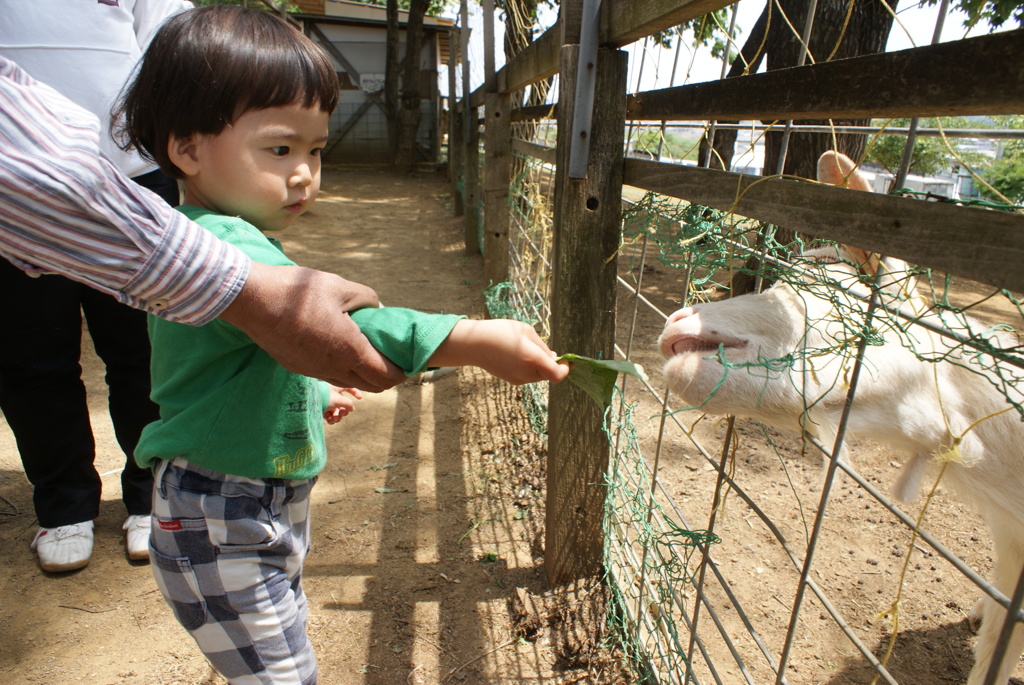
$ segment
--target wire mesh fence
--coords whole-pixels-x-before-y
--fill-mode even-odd
[[[622,196],[622,236],[619,250],[616,355],[648,368],[650,380],[623,378],[605,418],[611,460],[606,482],[605,571],[613,599],[609,609],[639,676],[666,683],[962,682],[972,669],[972,627],[984,613],[979,661],[999,663],[1010,636],[1000,604],[1023,622],[1019,531],[1024,529],[1017,463],[1024,431],[1020,294],[807,235],[738,214],[740,186],[732,209],[712,208],[627,185]],[[956,178],[939,181],[912,175],[908,164],[870,172],[856,159],[865,189],[999,212],[1021,212],[1010,202],[977,199],[983,180],[971,142],[988,135],[964,122],[882,119],[864,123],[630,121],[624,132],[625,157],[722,168],[764,180],[781,178],[788,142],[802,135],[859,136],[865,147],[913,147],[916,137],[933,138],[958,167]],[[489,292],[491,314],[528,320],[549,337],[554,193],[554,129],[548,121],[521,126],[510,193],[510,279]],[[544,430],[547,398],[540,391],[527,393],[533,427]],[[1011,661],[1003,673],[971,673],[971,684],[1003,682],[1014,670]],[[728,156],[706,142],[731,130]],[[639,92],[648,41],[634,70]],[[1018,145],[1019,133],[1000,131],[990,135]],[[677,56],[668,85],[675,87]],[[971,250],[969,238],[956,249]]]
[[[819,682],[821,675],[906,683],[950,672],[950,660],[922,657],[938,634],[951,644],[970,640],[963,621],[976,594],[1002,595],[984,580],[990,560],[986,527],[962,501],[934,486],[952,480],[943,465],[978,458],[959,449],[989,422],[996,431],[1020,432],[1019,298],[1012,293],[889,260],[874,279],[835,266],[851,259],[839,247],[799,237],[782,243],[775,226],[629,188],[624,196],[617,354],[655,369],[662,363],[655,343],[670,313],[681,306],[727,299],[736,280],[745,276],[792,293],[805,310],[801,326],[821,334],[776,357],[766,351],[753,359],[732,361],[721,349],[707,349],[704,356],[717,359],[722,384],[731,374],[755,377],[764,393],[781,384],[801,394],[801,407],[792,418],[792,432],[747,419],[715,420],[702,402],[680,402],[656,373],[649,383],[625,380],[606,420],[613,459],[607,482],[606,569],[615,598],[614,611],[638,670],[660,682]],[[906,355],[900,363],[963,369],[958,382],[989,387],[1005,405],[978,413],[975,423],[950,427],[948,450],[924,458],[925,496],[901,506],[885,493],[896,482],[903,457],[896,449],[867,442],[847,447],[837,425],[828,433],[809,424],[824,421],[817,409],[849,394],[853,366],[867,364],[869,376],[881,371],[864,351],[895,345]],[[532,321],[546,335],[550,286],[552,166],[524,155],[509,200],[513,217],[511,281],[491,292],[492,313]],[[543,396],[536,399],[534,426],[543,427]],[[958,661],[961,675],[970,669],[966,645]],[[889,648],[900,639],[907,642],[894,658]]]

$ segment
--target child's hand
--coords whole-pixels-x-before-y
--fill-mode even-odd
[[[335,424],[354,410],[354,399],[362,399],[362,395],[359,389],[353,388],[341,388],[330,385],[330,395],[327,409],[323,413],[324,419],[331,425]]]
[[[540,338],[530,325],[515,320],[496,319],[492,320],[460,320],[446,339],[430,359],[431,366],[477,366],[497,377],[516,385],[541,381],[561,382],[569,373],[569,365],[555,362],[556,356]]]

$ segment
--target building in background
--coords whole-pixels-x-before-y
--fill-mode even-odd
[[[341,0],[291,0],[296,9],[289,14],[313,40],[323,45],[336,64],[341,90],[338,106],[330,120],[330,137],[324,153],[325,161],[366,164],[389,164],[386,115],[384,108],[384,76],[386,68],[386,7]],[[438,87],[440,71],[446,66],[451,54],[449,37],[454,21],[448,18],[426,16],[424,20],[424,39],[420,59],[421,71],[422,115],[417,140],[418,162],[435,165],[439,160],[441,147],[441,100]],[[404,55],[407,12],[401,11],[399,17],[401,29],[399,54]]]

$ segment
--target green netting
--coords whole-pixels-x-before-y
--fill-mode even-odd
[[[675,515],[667,511],[657,496],[650,469],[641,452],[635,419],[636,404],[625,404],[619,391],[618,400],[607,413],[605,430],[614,449],[607,481],[608,493],[605,503],[605,565],[614,604],[612,614],[617,620],[621,644],[631,660],[638,675],[689,674],[686,621],[684,613],[692,609],[684,598],[685,588],[695,584],[701,549],[720,541],[717,536],[706,531],[688,529],[682,526]]]
[[[666,670],[680,674],[687,670],[683,620],[666,599],[693,581],[695,551],[718,540],[711,534],[685,529],[654,495],[650,471],[641,455],[633,413],[636,407],[616,401],[606,414],[606,429],[612,449],[610,469],[606,477],[605,563],[612,600],[608,618],[618,626],[617,635],[639,679]],[[551,169],[536,159],[520,157],[509,201],[512,220],[510,282],[499,284],[485,292],[490,316],[519,319],[534,324],[545,338],[549,330],[552,182]],[[547,396],[536,386],[525,386],[524,401],[534,430],[544,430],[547,422]]]
[[[1024,416],[1020,388],[1023,362],[1016,333],[1024,316],[1019,295],[886,258],[880,272],[864,268],[836,245],[795,235],[768,224],[650,192],[625,204],[618,272],[639,279],[644,259],[654,259],[676,271],[686,304],[720,299],[782,281],[792,287],[805,302],[827,302],[828,317],[804,322],[822,336],[779,358],[765,356],[740,365],[719,357],[726,372],[757,373],[767,380],[798,377],[794,369],[814,375],[820,386],[811,394],[799,389],[809,412],[833,390],[845,391],[860,341],[875,347],[895,338],[920,361],[933,365],[945,360],[979,375],[999,391],[1018,416]],[[620,402],[606,415],[606,428],[613,451],[607,482],[605,562],[614,601],[608,612],[618,623],[623,644],[641,677],[668,673],[689,682],[687,613],[694,609],[684,589],[693,583],[701,548],[718,540],[714,536],[685,528],[657,491],[647,459],[641,454],[633,416],[634,406]],[[545,338],[549,333],[549,318],[553,168],[533,158],[517,157],[515,180],[510,191],[511,279],[487,292],[490,314],[534,323]],[[539,431],[546,425],[546,394],[526,394],[532,424]],[[952,333],[952,339],[926,332],[915,324],[923,320]],[[813,258],[802,255],[809,248],[821,248]],[[984,203],[992,210],[1020,209]],[[845,272],[833,265],[842,259],[849,267]],[[873,296],[878,306],[867,306]]]

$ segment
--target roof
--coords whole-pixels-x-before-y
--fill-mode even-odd
[[[289,13],[301,19],[319,22],[342,24],[377,26],[385,29],[387,21],[385,6],[347,0],[291,0],[297,9]],[[424,16],[424,29],[438,33],[438,46],[441,64],[447,64],[452,57],[449,30],[454,27],[455,20],[447,17]],[[399,25],[408,23],[408,11],[399,10]]]
[[[311,19],[335,20],[343,23],[372,24],[386,25],[386,7],[382,5],[375,5],[347,0],[291,0],[297,9],[293,14]],[[453,27],[455,20],[447,17],[428,16],[424,16],[424,28],[441,30]],[[399,24],[405,24],[408,20],[408,11],[399,10]]]

